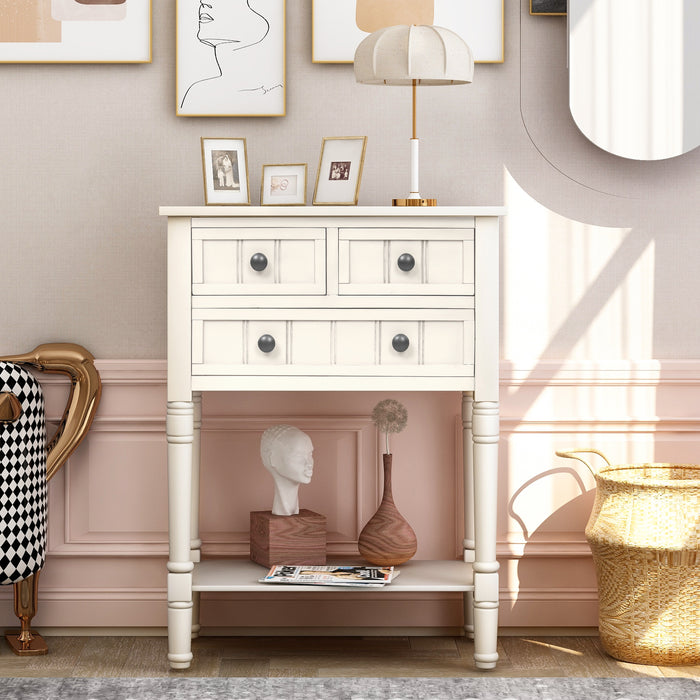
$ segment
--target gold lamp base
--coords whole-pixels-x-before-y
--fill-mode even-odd
[[[437,198],[395,198],[391,200],[393,206],[417,206],[422,207],[433,206],[437,206]]]

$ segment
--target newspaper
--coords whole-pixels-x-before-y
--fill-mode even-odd
[[[287,565],[275,565],[269,571],[265,577],[258,581],[262,583],[293,584],[331,586],[381,587],[391,582],[399,573],[393,566],[386,567],[374,566],[309,566]]]

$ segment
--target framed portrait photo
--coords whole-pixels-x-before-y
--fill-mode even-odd
[[[147,63],[151,61],[151,0],[0,0],[0,63]]]
[[[306,200],[307,176],[307,163],[301,164],[285,164],[263,165],[262,173],[260,205],[278,206],[283,205],[304,205]]]
[[[184,116],[285,116],[285,0],[258,0],[254,3],[244,0],[228,0],[208,3],[197,0],[176,0],[176,115]]]
[[[208,138],[202,137],[201,142],[205,197],[205,204],[234,205],[245,205],[250,204],[247,161],[246,142],[245,138]]]
[[[367,140],[367,136],[357,136],[353,137],[327,137],[323,138],[313,198],[313,205],[356,205],[359,197],[359,192]]]

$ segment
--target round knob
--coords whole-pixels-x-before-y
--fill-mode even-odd
[[[275,347],[276,343],[274,337],[268,334],[263,334],[258,340],[258,347],[261,351],[265,353],[269,353],[273,351]]]
[[[399,269],[406,272],[410,271],[414,268],[415,264],[415,260],[413,256],[408,253],[404,253],[399,256],[397,262]]]
[[[398,334],[393,337],[392,342],[392,346],[394,350],[401,353],[406,351],[410,344],[409,338],[403,334]]]
[[[262,253],[255,253],[250,260],[250,265],[253,270],[260,272],[266,269],[268,262],[267,257]]]

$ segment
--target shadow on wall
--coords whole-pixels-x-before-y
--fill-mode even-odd
[[[509,612],[510,626],[574,627],[588,627],[597,625],[596,578],[590,551],[583,539],[583,531],[590,515],[595,497],[595,489],[589,489],[579,473],[571,467],[560,467],[547,470],[524,482],[515,492],[508,502],[508,514],[522,530],[522,550],[516,555],[517,561],[511,586],[514,595]],[[568,491],[568,499],[552,511],[552,499],[556,494],[558,502],[562,501],[561,491]],[[540,514],[545,518],[534,525],[528,521],[536,521]],[[562,559],[566,560],[566,566],[562,569]]]

